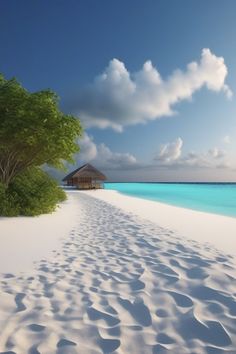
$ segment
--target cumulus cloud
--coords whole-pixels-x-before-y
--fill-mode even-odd
[[[158,164],[156,166],[168,168],[167,167],[173,168],[186,167],[209,168],[229,168],[230,164],[228,163],[226,153],[216,147],[210,149],[206,152],[201,153],[197,153],[193,151],[185,155],[182,154],[183,141],[181,138],[177,138],[174,142],[170,142],[160,146],[159,153],[154,157],[154,161]]]
[[[153,162],[142,163],[138,161],[135,156],[127,152],[126,153],[114,152],[108,146],[103,143],[97,144],[94,142],[93,137],[85,133],[83,137],[79,142],[80,148],[80,153],[75,156],[76,165],[83,163],[91,162],[100,168],[107,170],[133,170],[145,168],[204,168],[229,168],[232,166],[228,163],[226,152],[216,147],[212,148],[205,152],[196,152],[192,151],[186,154],[183,154],[183,140],[179,136],[175,141],[165,143],[160,146],[158,154],[154,157]]]
[[[183,155],[183,141],[180,137],[171,142],[161,145],[159,151],[153,160],[142,162],[137,160],[135,156],[128,152],[113,152],[108,146],[103,143],[97,144],[94,142],[93,137],[85,133],[82,139],[79,140],[80,149],[80,153],[75,155],[75,163],[66,165],[68,171],[71,171],[85,163],[90,162],[98,168],[102,170],[115,180],[117,178],[123,180],[128,175],[131,180],[137,180],[137,176],[147,176],[143,180],[155,179],[155,176],[159,176],[164,173],[167,179],[171,176],[176,176],[176,173],[181,172],[183,181],[187,173],[196,173],[202,169],[218,169],[235,171],[235,166],[232,162],[229,162],[226,153],[216,147],[204,152],[198,153],[193,151]],[[60,181],[64,176],[64,172],[60,172],[47,166],[43,166],[47,171]],[[141,181],[143,177],[139,177]],[[138,172],[133,172],[138,170]]]
[[[127,152],[126,153],[114,152],[108,146],[103,143],[97,144],[94,142],[93,137],[85,133],[83,138],[79,142],[81,148],[80,152],[76,157],[76,165],[83,163],[92,162],[96,166],[105,170],[133,170],[145,168],[145,169],[162,168],[170,169],[175,168],[232,168],[231,164],[229,164],[226,153],[222,150],[216,147],[212,148],[205,152],[195,152],[193,151],[183,155],[183,141],[181,137],[179,137],[175,140],[167,143],[160,146],[158,154],[154,157],[153,161],[143,163],[137,160],[135,156]]]
[[[181,159],[180,158],[179,165],[182,166],[190,167],[211,168],[229,168],[230,166],[227,160],[226,161],[226,156],[225,152],[217,148],[214,148],[209,150],[205,153],[199,153],[191,152],[189,153]]]
[[[225,82],[227,74],[227,68],[222,57],[218,57],[211,52],[210,49],[203,49],[201,55],[200,62],[196,61],[189,63],[184,71],[178,70],[174,71],[167,79],[163,79],[158,71],[153,65],[151,61],[146,61],[140,71],[131,74],[126,68],[124,63],[117,59],[111,60],[108,66],[103,73],[94,79],[93,83],[80,92],[76,98],[69,105],[69,109],[80,117],[84,123],[85,127],[94,127],[105,128],[110,127],[118,131],[122,131],[123,127],[128,125],[132,125],[145,122],[174,114],[173,107],[175,104],[183,100],[190,99],[195,92],[205,86],[209,90],[217,92],[223,91],[229,99],[233,94]]]
[[[80,151],[78,157],[83,161],[90,161],[96,158],[97,154],[97,147],[93,140],[93,137],[90,136],[86,133],[84,133],[84,136],[78,142],[80,147]]]
[[[154,159],[160,162],[168,164],[173,162],[179,159],[182,153],[183,140],[181,138],[177,138],[174,142],[168,143],[161,146],[158,156]]]
[[[97,145],[93,140],[92,136],[85,133],[83,137],[79,142],[80,148],[80,153],[75,157],[76,163],[83,162],[83,163],[92,162],[98,167],[103,168],[108,170],[117,169],[121,169],[125,168],[128,169],[133,167],[137,165],[137,160],[132,154],[128,153],[124,153],[114,152],[108,147],[103,143]]]
[[[137,165],[137,161],[135,157],[132,154],[128,153],[123,153],[113,152],[104,144],[100,144],[98,147],[98,154],[96,160],[95,160],[98,165],[107,169],[122,169],[124,168],[129,169],[136,166]]]

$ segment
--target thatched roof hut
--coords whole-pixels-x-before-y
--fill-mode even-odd
[[[82,166],[73,171],[65,177],[64,176],[63,182],[67,182],[67,186],[74,186],[78,188],[79,189],[96,189],[103,188],[103,181],[107,180],[106,179],[106,176],[91,165],[90,164],[86,164]]]

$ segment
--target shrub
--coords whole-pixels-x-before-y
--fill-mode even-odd
[[[10,194],[2,183],[0,183],[0,215],[3,216],[15,216],[19,214],[19,206],[17,202],[17,199],[13,197],[15,196]]]
[[[18,215],[33,216],[46,213],[50,213],[54,211],[58,203],[63,201],[67,198],[65,192],[58,186],[57,182],[46,173],[39,168],[32,167],[17,176],[6,189],[3,184],[0,184],[0,214],[4,216],[16,216]]]

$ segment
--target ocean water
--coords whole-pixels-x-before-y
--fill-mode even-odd
[[[236,217],[236,184],[226,183],[182,183],[105,183],[105,189],[114,190],[132,196],[150,200],[157,201],[173,205],[196,210],[229,216]]]

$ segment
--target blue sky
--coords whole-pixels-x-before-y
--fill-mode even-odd
[[[14,76],[27,88],[32,91],[50,87],[60,95],[62,110],[80,116],[86,129],[84,138],[81,142],[81,154],[76,157],[76,164],[89,161],[106,172],[111,180],[167,180],[236,181],[236,98],[236,24],[235,20],[236,4],[234,0],[221,1],[217,0],[155,0],[103,1],[89,0],[23,0],[1,0],[0,5],[0,41],[1,45],[0,70],[7,78]],[[197,68],[188,71],[187,64],[196,61]],[[167,107],[161,108],[164,101]]]

